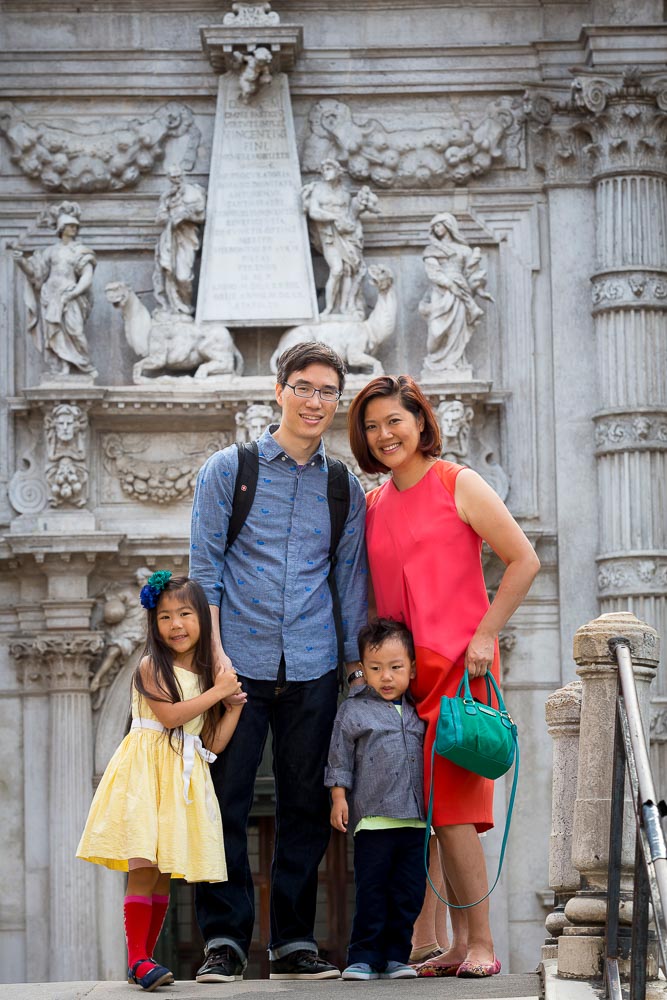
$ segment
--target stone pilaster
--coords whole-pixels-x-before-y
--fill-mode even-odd
[[[14,643],[12,650],[26,694],[48,695],[49,704],[49,766],[48,781],[49,865],[50,876],[48,898],[49,920],[49,957],[48,980],[55,981],[96,979],[97,975],[97,949],[95,879],[93,867],[75,859],[75,852],[89,808],[92,790],[93,762],[92,719],[90,684],[91,663],[102,647],[102,636],[94,632],[57,632],[53,631]]]
[[[554,892],[554,909],[546,919],[545,925],[549,935],[542,950],[542,959],[557,957],[557,940],[565,926],[569,923],[564,913],[565,905],[580,887],[580,875],[572,863],[572,843],[574,811],[576,796],[581,705],[581,681],[574,681],[550,695],[544,707],[549,734],[553,741],[553,770],[551,828],[549,854],[549,886]]]
[[[600,976],[605,926],[614,734],[618,670],[608,646],[609,638],[622,635],[630,639],[635,681],[645,732],[648,733],[649,703],[649,686],[655,675],[658,660],[659,644],[655,630],[628,612],[603,615],[579,629],[574,637],[574,657],[582,684],[579,753],[572,839],[572,863],[580,875],[581,887],[565,906],[565,916],[569,922],[563,929],[558,942],[558,974],[573,978],[592,978]],[[632,885],[634,862],[634,816],[629,790],[626,783],[622,855],[620,923],[627,933],[626,943],[629,947],[629,929],[632,919]]]

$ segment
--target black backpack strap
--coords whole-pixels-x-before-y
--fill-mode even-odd
[[[348,470],[343,462],[337,459],[328,459],[328,469],[327,497],[329,509],[331,529],[330,538],[328,584],[331,592],[333,613],[337,642],[339,688],[343,690],[345,657],[344,654],[344,640],[341,605],[334,572],[337,564],[337,550],[350,509],[350,490]]]
[[[259,457],[257,441],[252,441],[248,443],[237,443],[238,467],[232,503],[232,510],[228,524],[225,552],[232,546],[245,522],[254,500],[259,472]]]

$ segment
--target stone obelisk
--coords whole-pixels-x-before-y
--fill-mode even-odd
[[[291,326],[317,319],[317,304],[306,221],[301,204],[301,180],[286,71],[292,68],[302,44],[302,28],[281,24],[268,3],[233,3],[233,12],[225,15],[223,25],[201,28],[203,49],[220,75],[209,183],[207,211],[197,309],[196,323],[221,322],[230,326]]]

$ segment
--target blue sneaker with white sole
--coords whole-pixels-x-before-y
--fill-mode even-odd
[[[347,980],[357,980],[362,981],[380,979],[380,973],[369,964],[360,962],[351,964],[344,969],[342,973],[342,979]]]

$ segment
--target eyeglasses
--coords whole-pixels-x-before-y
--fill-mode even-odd
[[[337,402],[342,395],[341,391],[332,388],[326,387],[319,389],[309,385],[300,383],[296,385],[292,385],[286,382],[283,384],[290,388],[297,397],[304,398],[311,398],[318,392],[321,402]]]

